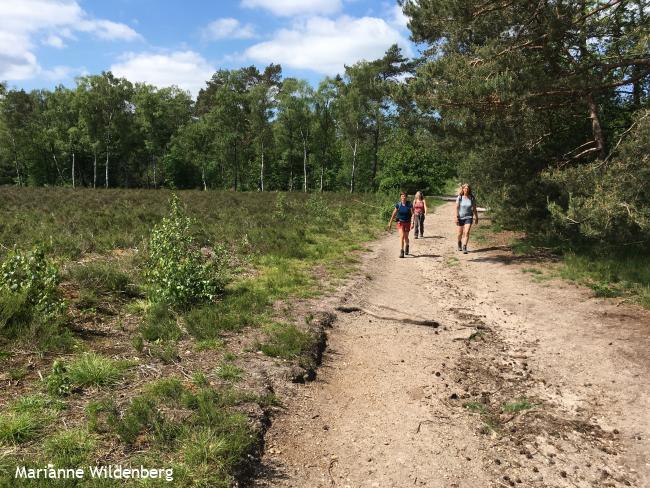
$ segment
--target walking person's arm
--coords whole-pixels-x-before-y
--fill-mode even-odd
[[[455,213],[453,217],[455,223],[458,224],[459,222],[459,212],[461,197],[457,197],[455,209]]]
[[[475,199],[472,199],[472,207],[474,219],[474,223],[477,224],[478,224],[478,214],[477,207]]]
[[[391,229],[392,223],[397,213],[397,208],[395,208],[391,216],[388,224],[387,229],[389,232]]]
[[[423,201],[424,207],[424,214],[426,217],[427,212],[428,212],[427,208],[426,201],[425,199],[421,200]]]

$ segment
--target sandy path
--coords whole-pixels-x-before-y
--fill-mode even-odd
[[[638,486],[650,486],[650,375],[650,313],[590,297],[587,291],[562,282],[535,283],[520,270],[531,263],[520,262],[502,249],[485,249],[464,255],[454,250],[454,229],[449,218],[450,208],[447,204],[428,217],[426,238],[411,242],[412,257],[399,260],[396,233],[376,243],[366,258],[356,286],[324,306],[358,306],[373,313],[341,313],[328,337],[328,349],[316,382],[292,388],[285,413],[277,416],[268,432],[264,468],[255,486],[310,487],[341,487]],[[502,412],[502,405],[525,397],[535,408],[521,413]],[[406,323],[402,319],[440,322],[439,327]],[[468,401],[481,408],[467,409]]]

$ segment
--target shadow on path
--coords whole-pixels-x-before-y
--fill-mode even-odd
[[[508,246],[492,246],[494,247],[489,247],[471,250],[470,249],[470,253],[476,253],[494,251],[500,250],[505,251],[510,251],[512,247]]]
[[[334,308],[338,311],[345,313],[361,312],[371,316],[380,320],[395,321],[409,324],[426,326],[435,328],[440,327],[440,323],[434,320],[420,319],[402,318],[379,315],[362,308],[354,306],[341,306]],[[403,313],[402,311],[397,313]]]

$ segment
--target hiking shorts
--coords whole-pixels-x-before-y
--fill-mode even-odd
[[[401,228],[404,232],[410,232],[411,225],[410,222],[404,222],[398,221],[397,226],[398,230],[399,229]]]
[[[457,225],[461,227],[468,224],[473,224],[473,217],[468,217],[464,218],[459,218],[458,221]]]

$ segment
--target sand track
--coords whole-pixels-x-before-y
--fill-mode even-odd
[[[650,314],[638,308],[591,297],[590,291],[558,280],[536,283],[521,269],[531,265],[502,248],[477,248],[467,256],[455,251],[449,203],[427,218],[425,238],[411,242],[412,256],[399,260],[396,233],[373,245],[353,286],[322,304],[327,308],[344,307],[329,334],[325,359],[313,384],[291,386],[286,394],[284,413],[276,415],[267,436],[263,465],[255,486],[303,487],[477,487],[518,486],[551,487],[650,486]],[[534,408],[511,413],[506,406],[523,401]]]

